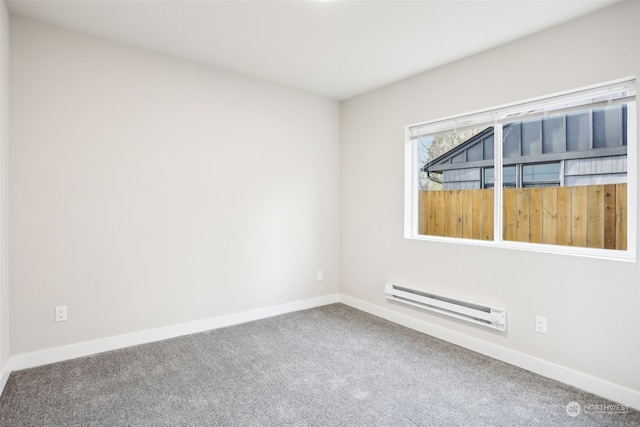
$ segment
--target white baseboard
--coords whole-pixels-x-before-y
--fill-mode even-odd
[[[341,294],[340,302],[344,304],[376,316],[471,350],[524,369],[578,388],[629,407],[640,410],[640,392],[546,361],[491,343],[481,340],[410,317],[396,312],[358,299]]]
[[[8,363],[4,366],[0,368],[0,395],[1,395],[8,380],[11,370],[8,369]]]
[[[181,324],[90,341],[23,354],[11,356],[5,365],[0,378],[0,395],[12,371],[24,369],[81,357],[103,352],[157,341],[243,323],[297,311],[339,302],[339,294],[334,294],[325,296],[248,311]]]
[[[340,294],[334,294],[326,296],[290,303],[156,329],[143,331],[29,353],[11,356],[0,372],[0,395],[3,390],[12,371],[34,367],[98,353],[205,331],[334,303],[340,302],[357,309],[446,341],[581,389],[610,400],[640,410],[640,392],[558,365],[491,343],[431,324],[355,298]]]

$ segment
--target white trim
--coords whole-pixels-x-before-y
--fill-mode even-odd
[[[536,252],[561,255],[576,256],[606,260],[629,262],[636,262],[635,249],[635,243],[629,240],[627,251],[621,251],[567,246],[544,244],[522,242],[506,241],[504,240],[499,242],[449,237],[418,235],[410,238],[412,240],[419,240],[477,246]],[[632,256],[631,251],[634,251]]]
[[[627,233],[629,238],[627,240],[627,252],[633,255],[634,261],[636,257],[637,225],[637,195],[638,191],[637,182],[637,171],[638,167],[637,160],[637,147],[639,142],[637,139],[637,103],[630,103],[628,106],[628,117],[632,120],[628,120],[627,125],[627,182],[633,183],[633,192],[629,188],[629,184],[627,187]]]
[[[411,125],[405,127],[404,238],[409,239],[512,249],[563,255],[587,257],[608,260],[636,262],[636,245],[637,219],[635,215],[636,209],[637,177],[637,108],[635,99],[636,87],[636,79],[627,78],[537,98],[530,100],[462,115]],[[623,99],[628,106],[627,119],[627,250],[617,250],[511,241],[503,240],[502,228],[502,192],[495,189],[502,188],[502,138],[502,126],[498,123],[506,123],[504,117],[516,114],[510,121],[528,119],[527,112],[532,108],[539,108],[543,110],[574,100],[580,104],[582,109],[589,109],[588,101],[598,100],[602,97],[612,100]],[[452,237],[421,235],[418,230],[419,214],[418,200],[419,196],[417,139],[416,134],[433,134],[481,124],[489,126],[492,122],[494,129],[494,236],[493,240],[465,239]]]
[[[343,294],[332,294],[326,296],[269,307],[177,325],[69,345],[10,357],[0,374],[0,396],[12,371],[24,369],[90,355],[106,351],[147,343],[238,324],[339,302],[354,308],[485,355],[570,385],[636,409],[640,410],[640,392],[558,365],[485,341],[425,322]]]
[[[635,77],[626,77],[620,79],[533,98],[433,120],[422,122],[407,126],[407,130],[411,138],[416,138],[423,134],[432,134],[455,129],[460,130],[464,128],[486,126],[498,123],[504,124],[515,121],[520,121],[524,117],[534,117],[536,113],[555,112],[569,108],[573,110],[576,105],[581,109],[591,104],[620,99],[625,99],[629,102],[633,102],[636,94]]]
[[[457,345],[549,378],[556,380],[621,404],[640,410],[640,392],[592,376],[581,372],[543,360],[513,350],[429,323],[346,295],[340,294],[340,302],[351,307]]]
[[[0,396],[1,396],[10,374],[12,370],[9,365],[10,365],[9,360],[5,365],[0,371]]]
[[[417,159],[417,145],[410,140],[409,135],[409,128],[405,128],[405,162],[404,169],[405,173],[404,196],[405,203],[404,218],[404,238],[410,238],[418,233],[418,203],[417,199],[418,193],[418,178],[416,173],[418,160]]]
[[[503,233],[503,211],[502,207],[503,201],[503,191],[495,190],[503,188],[503,143],[495,143],[495,141],[503,141],[503,127],[501,126],[494,125],[494,190],[493,194],[494,202],[494,210],[493,214],[494,220],[494,240],[491,242],[502,241]],[[484,174],[484,172],[481,168],[480,174]]]
[[[59,347],[12,356],[7,363],[2,378],[0,393],[3,389],[10,372],[90,355],[103,352],[167,339],[234,325],[297,311],[312,308],[339,302],[339,294],[332,294],[326,296],[283,304],[279,305],[191,322],[100,339]]]

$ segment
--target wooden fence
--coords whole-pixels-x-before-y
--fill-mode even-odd
[[[583,247],[627,250],[627,184],[608,184],[586,186],[503,189],[503,240]],[[493,189],[473,190],[422,191],[420,198],[419,233],[427,235],[487,240],[493,240]]]

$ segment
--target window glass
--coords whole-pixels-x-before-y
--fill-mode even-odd
[[[507,166],[503,167],[503,186],[506,187],[516,187],[517,183],[517,181],[516,166]]]
[[[418,231],[420,235],[477,239],[493,239],[493,191],[481,189],[482,169],[479,163],[493,164],[493,149],[485,150],[485,144],[493,144],[493,138],[487,135],[494,128],[477,128],[458,131],[452,131],[418,138],[417,144],[419,163],[419,206]],[[485,159],[487,153],[492,155]]]
[[[504,166],[503,169],[503,187],[516,187],[516,166]],[[494,180],[494,167],[485,168],[484,183],[484,188],[493,188],[495,183]]]
[[[468,243],[622,259],[635,259],[635,236],[629,236],[636,228],[635,217],[627,213],[635,210],[635,180],[628,178],[635,176],[636,122],[635,80],[622,80],[597,86],[407,127],[405,191],[405,237],[430,240],[461,239],[460,243]],[[494,168],[497,161],[503,165],[501,169]]]
[[[560,162],[555,163],[547,163],[523,165],[523,182],[522,187],[542,186],[556,186],[560,185]]]
[[[485,168],[484,183],[485,188],[493,188],[494,184],[495,184],[494,177],[494,169],[495,168],[491,167],[489,168]]]
[[[521,127],[528,130],[521,139],[520,157],[502,157],[506,161],[518,161],[515,170],[515,183],[512,174],[505,169],[503,179],[503,240],[508,241],[591,248],[627,250],[627,148],[623,143],[626,138],[627,105],[617,105],[604,108],[588,109],[521,122]],[[503,137],[503,144],[512,144],[511,140]],[[542,133],[532,129],[545,129]],[[550,162],[551,158],[560,160]]]

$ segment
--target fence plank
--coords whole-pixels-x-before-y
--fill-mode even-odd
[[[616,249],[623,250],[627,250],[627,211],[628,213],[627,204],[627,184],[616,184],[616,232],[617,236],[616,240],[617,242]]]
[[[433,235],[438,236],[445,236],[445,218],[447,213],[445,211],[445,191],[434,191],[435,201],[435,218],[433,231]]]
[[[432,218],[431,219],[432,202],[431,204],[432,198],[432,192],[426,191],[421,191],[421,197],[420,195],[421,200],[424,200],[426,214],[425,212],[425,218],[419,218],[419,226],[420,234],[429,235],[430,231]],[[420,230],[421,225],[424,224],[424,229]]]
[[[509,189],[503,190],[503,239],[509,241],[517,241],[517,195],[516,191]]]
[[[483,240],[483,220],[484,219],[482,202],[483,200],[483,195],[482,190],[479,190],[470,192],[472,199],[472,216],[471,220],[472,222],[470,239]]]
[[[482,192],[482,234],[484,240],[494,240],[494,191],[491,189],[485,189],[483,190],[478,190]]]
[[[529,234],[530,236],[529,241],[532,243],[542,243],[543,229],[542,215],[543,211],[543,204],[541,188],[524,189],[529,192],[530,204],[530,230]]]
[[[418,232],[420,235],[424,235],[428,234],[428,209],[429,205],[428,202],[429,192],[424,191],[420,191],[419,196],[419,204],[418,227]]]
[[[453,196],[453,191],[449,190],[445,191],[444,200],[444,204],[447,208],[446,213],[444,217],[444,235],[448,237],[455,237],[454,224],[454,219],[456,214],[455,209],[455,200]]]
[[[571,187],[572,191],[572,246],[579,247],[587,247],[587,221],[588,217],[587,212],[587,186],[577,186],[575,187]]]
[[[542,190],[543,210],[542,214],[543,224],[542,243],[547,244],[557,244],[557,208],[558,198],[557,187],[543,187]]]
[[[604,186],[604,223],[603,227],[604,233],[604,249],[616,249],[616,184],[608,184]]]
[[[560,245],[570,246],[572,242],[571,234],[572,230],[571,226],[572,208],[572,187],[557,187],[557,217],[556,232],[557,244]]]
[[[449,197],[451,197],[451,211],[452,215],[448,216],[451,221],[451,232],[450,236],[461,238],[463,233],[462,218],[462,192],[465,190],[451,190]]]
[[[588,186],[503,189],[503,240],[527,242],[623,250],[627,250],[627,184],[589,185]],[[428,235],[488,240],[494,240],[494,205],[494,189],[481,189],[477,190],[453,190],[421,192],[419,202],[419,233]]]
[[[529,242],[530,234],[530,207],[528,190],[520,189],[508,189],[507,191],[514,191],[516,194],[516,241],[521,242]]]
[[[462,219],[461,223],[462,229],[462,233],[461,237],[468,239],[473,238],[474,216],[474,210],[473,197],[474,191],[462,191],[461,195],[462,199],[462,210],[461,215]]]
[[[587,246],[593,248],[604,248],[604,200],[603,195],[604,189],[604,185],[593,185],[587,187]]]

